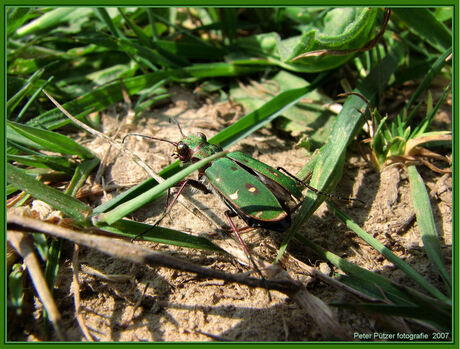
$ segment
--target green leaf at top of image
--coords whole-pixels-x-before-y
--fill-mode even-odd
[[[323,106],[333,101],[325,95],[321,95],[317,90],[312,90],[306,94],[292,107],[284,110],[281,116],[285,117],[277,120],[276,125],[285,131],[291,131],[295,134],[302,133],[307,133],[310,140],[318,146],[324,144],[330,133],[336,115]],[[307,86],[308,82],[300,77],[289,72],[282,70],[271,78],[250,86],[234,85],[230,90],[230,94],[233,100],[243,106],[245,113],[249,113],[257,109],[277,95],[284,91]]]
[[[72,155],[76,155],[84,159],[89,158],[93,158],[95,157],[93,153],[85,147],[79,144],[67,137],[58,133],[30,126],[24,125],[11,121],[7,121],[7,137],[13,141],[24,145],[43,150],[45,149],[54,152]]]
[[[304,28],[302,34],[282,40],[278,33],[266,33],[238,39],[236,43],[245,50],[247,54],[265,58],[272,63],[276,62],[285,69],[306,72],[319,72],[335,68],[343,64],[351,58],[354,54],[342,55],[327,55],[306,57],[291,63],[293,58],[307,52],[319,50],[358,50],[373,38],[373,33],[378,12],[382,9],[374,8],[333,8],[325,15],[322,20]]]

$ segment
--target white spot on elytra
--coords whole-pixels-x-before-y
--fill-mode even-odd
[[[248,188],[248,191],[252,193],[253,193],[257,190],[256,187],[252,186]]]
[[[240,190],[238,190],[234,193],[229,195],[230,199],[234,200],[238,199],[238,191]]]

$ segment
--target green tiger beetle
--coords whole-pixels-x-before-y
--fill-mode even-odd
[[[264,228],[279,232],[285,232],[291,225],[291,214],[301,205],[303,195],[298,185],[302,185],[318,194],[342,200],[362,200],[351,198],[344,198],[317,190],[280,167],[276,169],[241,152],[235,151],[215,160],[199,170],[198,180],[188,179],[178,182],[179,189],[175,196],[165,210],[162,216],[155,222],[154,227],[166,216],[185,187],[189,185],[205,193],[215,193],[219,196],[229,209],[224,213],[232,230],[237,237],[246,255],[259,274],[263,277],[249,253],[231,217],[239,216],[249,227],[258,228]],[[180,125],[176,123],[183,138],[178,143],[165,139],[138,134],[127,134],[123,139],[123,143],[128,136],[138,136],[170,143],[175,147],[173,156],[178,158],[184,164],[193,163],[224,150],[218,145],[208,143],[205,135],[201,132],[187,136],[183,132]]]

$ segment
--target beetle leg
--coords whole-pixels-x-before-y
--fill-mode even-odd
[[[176,194],[171,202],[163,212],[159,218],[155,221],[153,225],[143,232],[140,233],[130,240],[132,241],[132,242],[145,234],[150,231],[160,223],[166,216],[172,208],[175,203],[182,192],[185,188],[188,183],[189,185],[189,180],[186,180],[181,183],[179,191]],[[169,195],[170,193],[168,188],[168,196],[167,201],[169,201]]]
[[[254,260],[250,254],[233,221],[231,218],[232,211],[229,210],[225,211],[225,216],[226,216],[231,227],[233,231],[237,237],[240,243],[245,254],[248,259],[252,264],[256,271],[261,277],[264,283],[266,283],[266,281],[262,273],[258,267]],[[271,302],[271,296],[268,287],[266,287],[268,294],[269,299]]]
[[[365,204],[365,202],[357,198],[347,198],[343,197],[333,194],[321,191],[309,185],[289,172],[285,169],[281,167],[277,167],[278,172],[279,171],[283,171],[284,173],[292,178],[310,190],[319,195],[323,195],[332,199],[336,199],[344,201],[358,201],[362,203],[363,204]],[[295,210],[297,207],[296,205]]]
[[[162,221],[170,211],[180,195],[187,185],[190,185],[206,194],[211,193],[204,184],[198,181],[192,179],[188,179],[183,181],[179,181],[175,186],[179,186],[179,189],[170,203],[169,204],[170,190],[168,188],[166,204],[166,208],[163,212],[161,216],[157,219],[151,227],[145,231],[140,233],[130,240],[133,241],[150,231]]]

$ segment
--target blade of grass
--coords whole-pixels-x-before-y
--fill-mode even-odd
[[[7,154],[7,161],[20,163],[24,165],[29,166],[41,168],[48,168],[53,169],[57,171],[61,171],[71,175],[74,171],[75,167],[75,163],[65,158],[57,156],[35,155],[17,155]]]
[[[19,89],[19,91],[15,93],[12,97],[8,99],[7,104],[7,115],[10,116],[13,111],[22,100],[27,94],[35,81],[37,81],[43,73],[44,69],[43,68],[38,70],[27,79],[23,87]]]
[[[432,121],[436,115],[437,112],[448,96],[449,95],[451,86],[449,85],[444,88],[443,93],[436,104],[434,108],[432,108],[428,113],[427,109],[427,114],[425,118],[422,123],[418,124],[414,129],[411,135],[411,138],[415,138],[424,134],[424,132],[426,136],[426,132]]]
[[[338,170],[338,166],[346,151],[347,146],[354,138],[365,122],[360,111],[368,106],[362,99],[355,95],[350,95],[347,99],[338,117],[330,136],[329,140],[321,150],[310,183],[310,185],[318,190],[323,191],[327,188],[337,175],[342,173]],[[373,69],[369,75],[358,87],[355,91],[364,96],[373,104],[380,90],[384,87],[391,76],[402,61],[403,53],[403,48],[396,42],[392,49],[382,61]],[[298,215],[286,233],[286,237],[275,260],[278,261],[285,251],[289,242],[295,233],[314,212],[319,205],[320,201],[325,199],[308,190]]]
[[[450,291],[452,286],[451,278],[444,266],[442,251],[434,219],[430,200],[424,183],[415,166],[408,166],[408,170],[411,192],[412,201],[416,215],[417,222],[426,253],[430,261],[436,268],[446,285],[448,290]]]
[[[246,66],[233,63],[212,63],[208,64],[198,64],[180,69],[160,71],[125,79],[111,83],[83,95],[78,98],[63,104],[64,108],[77,118],[80,119],[91,112],[101,111],[123,99],[123,87],[127,94],[131,96],[149,87],[162,80],[176,79],[179,80],[183,79],[194,80],[213,77],[229,77],[248,74],[261,71],[266,69],[266,67],[260,66]],[[31,126],[40,126],[52,130],[61,127],[70,123],[69,119],[62,115],[58,108],[54,108],[28,121],[27,124]]]
[[[75,197],[79,189],[85,182],[88,177],[92,171],[100,162],[99,158],[95,158],[93,159],[86,159],[82,161],[76,169],[72,178],[65,192],[67,194],[73,197]]]
[[[99,227],[100,229],[122,236],[132,239],[137,237],[142,234],[142,240],[195,249],[200,249],[216,251],[221,251],[223,250],[213,244],[208,240],[202,237],[195,236],[179,231],[158,226],[154,227],[151,225],[123,219],[110,225],[105,226],[105,225]]]
[[[90,159],[96,157],[90,150],[67,137],[58,133],[33,127],[10,121],[7,121],[7,127],[12,129],[24,137],[31,140],[31,141],[40,145],[47,150],[64,154],[76,155],[84,159],[88,158]]]
[[[19,7],[13,8],[7,8],[7,37],[11,37],[12,34],[20,27],[31,18],[33,18],[34,15],[31,8]]]
[[[394,302],[400,304],[414,304],[411,298],[407,296],[407,294],[403,292],[395,285],[391,281],[380,275],[360,267],[354,264],[349,262],[333,253],[324,249],[298,233],[296,233],[295,238],[301,242],[301,243],[310,248],[322,258],[343,271],[348,275],[358,280],[369,288],[373,290],[372,294],[368,293],[373,297],[383,300],[390,299]],[[353,283],[349,286],[353,287]]]
[[[368,303],[360,304],[338,303],[331,303],[332,306],[360,311],[372,314],[381,314],[391,316],[400,316],[406,318],[410,318],[422,320],[435,324],[437,328],[447,331],[452,329],[452,324],[450,320],[451,314],[440,313],[439,309],[432,307],[427,307],[429,308],[419,306],[382,304],[372,304]]]
[[[452,46],[452,35],[451,33],[442,22],[438,21],[433,13],[428,8],[404,8],[401,7],[393,9],[393,13],[405,22],[410,30],[418,35],[423,40],[428,42],[435,48],[441,52],[443,52]]]
[[[112,224],[141,207],[152,200],[152,197],[156,197],[163,194],[166,190],[174,185],[184,178],[210,162],[220,157],[224,156],[227,152],[220,152],[197,162],[187,167],[153,188],[134,198],[127,202],[126,201],[110,211],[93,216],[93,223],[97,226],[102,223],[108,224]]]
[[[59,269],[59,262],[61,254],[61,250],[62,240],[60,239],[51,239],[51,240],[48,252],[47,257],[44,276],[51,294],[53,294],[53,292]],[[48,320],[48,314],[45,308],[43,314],[44,319]]]
[[[25,171],[7,163],[7,179],[8,183],[32,195],[32,196],[49,204],[56,209],[73,218],[80,224],[86,226],[91,212],[91,208],[80,201],[70,196],[65,194],[58,190],[42,183],[26,173]]]
[[[8,288],[11,306],[16,309],[16,314],[19,315],[23,312],[21,308],[23,304],[24,295],[23,288],[23,283],[24,271],[21,263],[16,263],[18,264],[13,265],[12,269],[8,276]]]
[[[411,107],[424,91],[428,89],[429,86],[433,80],[440,72],[446,63],[446,59],[452,52],[452,47],[445,50],[443,54],[439,56],[430,68],[426,74],[423,80],[417,87],[415,91],[412,95],[410,99],[405,106],[405,108],[408,112]]]
[[[15,119],[16,123],[20,121],[30,105],[34,102],[42,90],[53,80],[53,76],[51,76],[51,77],[41,84],[36,90],[33,94],[28,100]]]
[[[392,252],[376,239],[374,238],[361,228],[342,212],[331,203],[327,202],[328,206],[332,208],[337,217],[341,219],[346,225],[349,228],[357,234],[362,239],[371,246],[382,254],[387,259],[426,290],[439,299],[445,302],[450,300],[436,288],[432,285],[404,261],[396,256]]]
[[[260,128],[265,124],[279,115],[290,106],[294,104],[299,100],[307,93],[314,89],[323,82],[325,74],[321,74],[312,84],[298,89],[294,89],[283,92],[266,103],[258,109],[247,115],[222,131],[208,141],[214,144],[218,144],[225,148],[230,146]],[[141,193],[154,187],[157,183],[153,178],[150,178],[113,199],[95,208],[95,213],[99,213],[107,211],[120,204],[136,197]],[[164,178],[167,178],[177,172],[179,168],[179,160],[163,170],[158,174]],[[151,200],[155,199],[152,196]]]
[[[114,24],[109,14],[105,8],[95,8],[94,11],[97,16],[100,20],[101,22],[105,23],[105,24],[115,38],[123,38],[125,37],[117,28]]]
[[[33,21],[18,29],[15,33],[16,37],[21,37],[33,34],[42,31],[49,30],[61,23],[69,20],[70,17],[74,17],[74,19],[78,12],[78,16],[87,16],[93,10],[90,8],[85,8],[65,7],[61,7],[52,10],[39,17]]]

